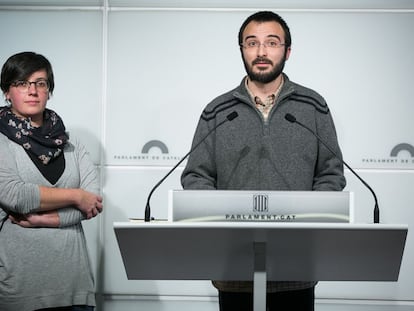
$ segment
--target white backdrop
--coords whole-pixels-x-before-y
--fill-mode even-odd
[[[217,294],[208,281],[202,282],[131,281],[127,280],[112,227],[113,221],[127,221],[129,217],[142,217],[147,195],[152,186],[189,150],[193,133],[202,109],[210,100],[240,83],[244,72],[237,44],[237,34],[242,21],[255,10],[166,8],[166,2],[159,2],[158,8],[140,8],[128,1],[117,1],[113,3],[124,7],[108,7],[97,0],[83,3],[66,1],[72,8],[43,7],[32,1],[37,6],[11,9],[0,0],[0,30],[3,40],[0,50],[1,64],[12,54],[24,50],[38,51],[50,59],[55,70],[56,89],[49,106],[62,116],[69,131],[83,140],[102,174],[106,209],[101,218],[85,223],[99,289],[108,300],[109,310],[124,310],[120,301],[127,296],[140,301],[149,295],[190,297],[201,301]],[[414,221],[412,186],[414,182],[414,155],[408,151],[414,144],[412,117],[414,113],[411,96],[414,40],[411,31],[414,27],[414,10],[402,10],[408,1],[394,1],[398,10],[306,9],[300,1],[281,3],[279,11],[289,24],[293,38],[292,53],[285,70],[292,80],[315,89],[325,97],[332,111],[345,160],[361,174],[378,193],[383,223],[409,223],[409,233],[399,281],[394,283],[356,283],[352,282],[322,283],[318,286],[317,295],[319,299],[383,300],[396,304],[414,305],[414,270],[413,229]],[[373,203],[370,193],[347,170],[348,190],[355,192],[356,222],[371,222]],[[151,202],[154,217],[167,218],[167,189],[181,189],[179,181],[181,167],[155,192]],[[399,153],[390,154],[395,146],[402,148]],[[170,310],[164,304],[153,310]]]

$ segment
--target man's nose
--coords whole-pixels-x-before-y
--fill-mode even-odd
[[[257,50],[258,55],[263,56],[263,55],[267,55],[267,48],[265,44],[261,43],[260,45],[259,43],[259,46]]]

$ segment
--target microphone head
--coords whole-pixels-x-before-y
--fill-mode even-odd
[[[296,119],[292,114],[288,113],[285,115],[285,119],[288,121],[292,123],[296,122]]]
[[[231,121],[236,118],[238,117],[238,113],[235,111],[234,111],[228,115],[227,116],[226,118],[230,121]]]

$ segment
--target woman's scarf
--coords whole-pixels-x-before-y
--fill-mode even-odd
[[[44,114],[43,125],[40,127],[32,127],[30,118],[20,118],[15,115],[8,106],[0,107],[0,131],[11,140],[22,146],[26,150],[36,155],[44,165],[46,165],[61,154],[68,139],[62,119],[53,111],[49,109],[45,109]]]

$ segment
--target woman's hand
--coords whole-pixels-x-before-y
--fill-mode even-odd
[[[55,210],[66,207],[70,206],[74,206],[84,214],[87,219],[90,219],[98,215],[103,209],[102,198],[101,196],[85,190],[77,188],[52,188],[41,186],[39,186],[41,199],[40,206],[40,211],[46,211]]]
[[[60,226],[59,216],[57,211],[49,211],[45,212],[35,213],[25,215],[19,214],[12,214],[8,216],[11,222],[25,228],[48,227],[52,227],[56,228]]]
[[[96,216],[101,212],[103,208],[102,197],[93,193],[79,189],[80,191],[80,198],[78,203],[77,204],[78,209],[84,213],[87,219],[88,219],[92,218]]]

